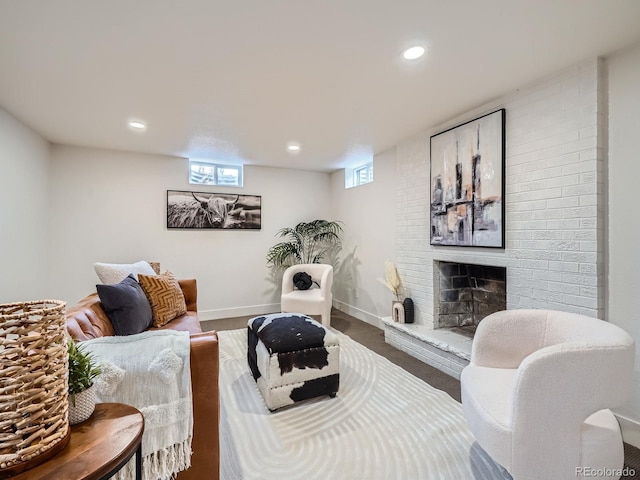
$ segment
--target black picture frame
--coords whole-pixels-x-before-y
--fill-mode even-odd
[[[505,176],[506,142],[505,136],[506,114],[505,109],[499,109],[439,133],[430,137],[430,244],[438,246],[505,248]]]
[[[261,196],[238,194],[186,191],[178,190],[167,190],[167,229],[200,229],[223,230],[261,230]]]

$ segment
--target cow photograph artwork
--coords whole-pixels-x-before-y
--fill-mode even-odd
[[[167,190],[167,229],[261,229],[261,197],[253,195],[227,194],[202,192]]]

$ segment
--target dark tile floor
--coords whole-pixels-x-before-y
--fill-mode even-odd
[[[379,329],[342,312],[334,309],[332,312],[331,325],[333,327],[404,369],[437,389],[447,392],[451,397],[460,402],[460,382],[454,378],[387,344],[384,340],[384,331]],[[205,321],[201,322],[203,330],[229,330],[247,327],[247,322],[252,316],[234,318]],[[624,447],[625,455],[625,465],[635,474],[628,476],[622,476],[623,480],[640,480],[640,450],[625,443]],[[320,317],[315,317],[318,321]]]

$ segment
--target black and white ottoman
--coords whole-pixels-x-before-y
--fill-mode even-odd
[[[293,313],[277,313],[256,317],[248,321],[248,362],[253,376],[268,408],[272,411],[299,401],[323,395],[335,396],[339,388],[339,338],[309,316]]]

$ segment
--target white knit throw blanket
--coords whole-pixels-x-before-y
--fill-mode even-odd
[[[109,336],[83,342],[82,347],[95,356],[102,368],[102,373],[95,381],[98,393],[98,402],[114,402],[132,405],[141,411],[146,421],[142,442],[143,468],[143,480],[163,480],[171,478],[180,471],[187,469],[191,463],[191,448],[193,421],[190,363],[190,344],[188,331],[159,330],[128,336]],[[115,478],[120,479],[133,478],[133,459]]]

